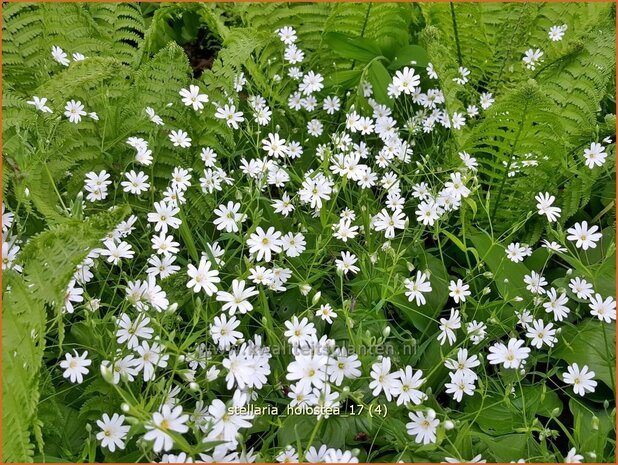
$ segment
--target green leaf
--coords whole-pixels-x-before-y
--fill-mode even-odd
[[[477,251],[481,251],[481,261],[485,262],[494,276],[494,283],[503,299],[508,300],[515,308],[524,308],[532,296],[525,288],[524,278],[529,272],[528,268],[521,262],[515,263],[508,259],[504,246],[495,242],[486,232],[480,232],[476,234],[470,235],[470,239],[473,243]],[[521,297],[524,299],[520,301],[514,300],[515,297]]]
[[[426,301],[425,305],[417,306],[415,301],[410,302],[404,294],[395,295],[386,299],[397,308],[402,316],[410,321],[420,331],[427,332],[437,316],[444,307],[448,298],[448,274],[442,261],[427,253],[423,253],[419,258],[419,270],[430,270],[429,280],[432,287],[432,292],[425,295]]]
[[[563,327],[559,341],[552,353],[553,357],[563,360],[570,364],[576,363],[581,367],[586,364],[595,374],[595,379],[601,380],[615,392],[615,369],[616,355],[615,323],[609,324],[593,319],[588,319],[575,325]]]
[[[426,67],[429,62],[427,51],[422,47],[418,45],[407,45],[398,50],[388,68],[391,70],[395,70],[405,66],[410,66],[415,68]]]
[[[392,106],[392,100],[389,98],[387,90],[392,78],[382,63],[376,60],[371,63],[368,70],[368,75],[370,83],[372,84],[374,96],[378,102],[388,106]]]
[[[539,444],[528,434],[521,433],[519,434],[508,434],[498,437],[491,436],[481,433],[472,433],[484,443],[498,461],[502,462],[513,461],[513,462],[525,457],[534,456],[538,456],[542,453]]]
[[[348,70],[336,71],[326,78],[326,85],[329,87],[341,87],[347,89],[353,87],[359,83],[362,73],[362,69],[354,69]]]
[[[372,40],[360,37],[354,38],[335,32],[329,32],[324,35],[324,40],[331,49],[340,56],[364,63],[367,63],[376,57],[381,55],[380,47]]]
[[[615,440],[615,434],[611,434],[615,429],[615,418],[611,417],[607,411],[598,409],[591,408],[571,398],[569,406],[574,418],[574,423],[573,432],[578,451],[594,451],[597,455],[597,461],[603,462],[607,461],[602,459],[606,457],[604,452],[608,442]]]

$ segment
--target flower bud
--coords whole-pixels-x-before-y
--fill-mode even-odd
[[[595,415],[593,415],[592,420],[592,429],[594,430],[598,430],[599,428],[599,418]]]
[[[444,422],[444,426],[445,430],[451,430],[455,428],[455,424],[451,420],[447,420]]]
[[[321,296],[321,292],[319,291],[315,293],[312,299],[312,304],[315,305],[320,301]]]
[[[192,391],[198,391],[199,389],[199,385],[195,382],[191,382],[189,385],[189,389]]]
[[[113,379],[113,371],[109,363],[109,362],[105,363],[102,363],[100,367],[101,374],[103,378],[106,382],[110,384],[114,384]]]
[[[121,410],[126,413],[128,413],[130,410],[130,406],[126,403],[122,403],[121,406]]]
[[[305,296],[311,291],[311,286],[308,284],[302,284],[299,289],[302,295]]]
[[[384,338],[386,338],[390,335],[391,331],[391,330],[390,326],[386,326],[382,331],[382,334]]]

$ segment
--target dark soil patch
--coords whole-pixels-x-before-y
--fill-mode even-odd
[[[194,78],[199,78],[206,69],[211,69],[214,62],[222,45],[211,37],[207,37],[211,34],[207,30],[201,29],[198,33],[198,37],[194,40],[183,45],[182,46],[189,59],[193,72]]]

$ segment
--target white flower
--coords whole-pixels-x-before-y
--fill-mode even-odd
[[[540,274],[534,271],[529,274],[524,276],[524,282],[527,286],[525,288],[534,294],[543,294],[547,291],[543,287],[548,284],[544,277]]]
[[[134,252],[131,245],[125,241],[121,241],[117,243],[112,239],[109,239],[104,242],[105,249],[101,249],[101,255],[108,257],[107,261],[115,265],[119,265],[122,259],[132,259],[134,255]]]
[[[336,312],[333,310],[331,305],[329,304],[322,304],[315,314],[316,317],[320,317],[323,320],[331,324],[333,323],[332,319],[336,318],[337,316]]]
[[[82,54],[78,52],[76,52],[72,54],[72,56],[74,61],[82,61],[86,59],[86,57]]]
[[[299,320],[297,316],[293,316],[291,320],[286,321],[284,324],[287,329],[284,333],[284,336],[288,338],[288,343],[295,346],[307,345],[311,343],[316,335],[316,330],[314,324],[308,321],[309,320],[305,317]]]
[[[606,162],[607,153],[604,151],[605,149],[601,144],[592,142],[590,147],[584,150],[585,163],[588,168],[592,169],[596,166],[601,166]]]
[[[525,55],[522,60],[527,69],[531,70],[535,70],[536,66],[542,61],[543,51],[539,49],[528,49],[525,53]]]
[[[409,418],[412,420],[406,426],[408,434],[415,437],[416,443],[423,444],[428,444],[435,443],[437,439],[436,432],[440,422],[436,417],[435,410],[430,410],[427,412],[409,412]]]
[[[516,369],[520,367],[523,362],[528,358],[530,351],[528,347],[523,347],[526,342],[512,338],[509,341],[507,346],[500,342],[495,344],[489,348],[490,354],[486,357],[490,364],[503,364],[504,368],[512,368]]]
[[[191,146],[192,139],[188,137],[188,133],[180,129],[177,131],[172,130],[169,135],[169,138],[175,147],[187,148]]]
[[[80,356],[74,349],[75,357],[69,353],[65,353],[65,360],[60,362],[60,367],[64,369],[63,376],[65,378],[69,378],[70,382],[79,384],[83,382],[83,376],[88,374],[89,369],[85,367],[91,366],[92,360],[88,359],[88,351],[84,351]]]
[[[179,92],[182,98],[182,102],[187,106],[192,106],[195,111],[204,109],[204,103],[208,103],[209,99],[208,95],[204,94],[200,94],[200,90],[198,86],[194,85],[190,85],[188,89],[181,89]]]
[[[236,203],[229,201],[226,205],[222,204],[214,210],[214,214],[218,217],[212,222],[218,230],[224,230],[229,233],[239,231],[238,223],[245,220],[246,215],[239,213],[241,207],[240,203]]]
[[[459,75],[458,77],[453,78],[453,81],[460,85],[464,85],[469,81],[469,77],[468,77],[471,73],[469,69],[460,66],[458,69]]]
[[[291,44],[285,49],[284,56],[284,60],[292,64],[296,64],[302,62],[304,59],[304,52],[295,45]]]
[[[604,300],[600,294],[595,294],[595,296],[590,298],[590,302],[589,306],[591,310],[591,315],[596,316],[598,319],[607,323],[611,323],[612,320],[616,321],[616,302],[612,296],[608,297]]]
[[[355,266],[355,264],[358,260],[357,256],[347,251],[342,251],[340,259],[335,260],[337,270],[342,272],[347,275],[348,272],[355,274],[360,271],[360,267]]]
[[[314,137],[318,137],[322,134],[323,130],[323,126],[321,122],[317,119],[311,119],[307,124],[307,130],[310,135]]]
[[[65,106],[65,110],[64,115],[68,118],[70,122],[76,124],[81,121],[81,117],[87,114],[82,103],[79,101],[72,100],[67,102]]]
[[[178,246],[180,245],[178,242],[174,241],[174,237],[170,235],[168,236],[162,232],[158,235],[153,235],[151,239],[152,247],[157,254],[165,255],[165,256],[177,254],[180,250]]]
[[[326,112],[327,114],[331,115],[339,111],[341,102],[340,101],[339,97],[335,96],[328,96],[324,99],[323,104],[323,108]]]
[[[523,261],[524,258],[530,254],[529,248],[523,246],[518,243],[512,243],[507,246],[506,251],[507,257],[512,261],[516,263]]]
[[[565,463],[581,463],[581,462],[584,458],[583,456],[577,453],[576,449],[573,446],[569,451],[567,455],[564,460]]]
[[[323,387],[327,377],[325,370],[327,360],[327,356],[323,355],[297,355],[294,361],[288,365],[286,379],[293,381],[298,381],[299,388],[314,386],[319,389]]]
[[[143,172],[136,173],[133,169],[129,172],[125,173],[125,177],[127,178],[127,181],[122,181],[121,185],[124,191],[137,195],[141,194],[141,193],[146,191],[150,188],[150,184],[148,182],[148,176]]]
[[[235,106],[226,104],[222,107],[218,108],[215,114],[216,118],[225,120],[228,126],[234,129],[239,129],[239,123],[244,121],[243,112],[237,112]]]
[[[388,239],[395,237],[395,230],[398,229],[404,230],[405,226],[405,222],[407,218],[403,211],[399,209],[395,210],[391,215],[387,209],[383,209],[373,218],[373,226],[376,231],[385,231],[385,237]]]
[[[281,244],[281,233],[271,226],[266,232],[260,227],[258,227],[255,232],[251,234],[247,242],[250,254],[257,254],[256,258],[257,262],[263,260],[269,263],[272,259],[272,253],[278,253],[282,251]]]
[[[145,111],[149,118],[152,122],[158,125],[164,125],[164,123],[162,119],[156,114],[154,109],[150,107],[145,107]]]
[[[152,416],[152,422],[146,425],[147,431],[143,438],[148,441],[154,441],[153,449],[155,453],[171,450],[174,443],[173,438],[168,433],[168,431],[179,433],[186,433],[189,429],[185,423],[189,420],[189,415],[182,415],[182,406],[177,406],[172,409],[167,405],[163,405],[160,412],[155,412]]]
[[[287,156],[287,149],[286,140],[281,138],[277,133],[269,133],[267,138],[266,138],[261,141],[262,145],[262,149],[266,151],[268,155],[277,158],[281,158]]]
[[[532,339],[531,345],[539,350],[544,344],[552,348],[558,340],[555,336],[556,329],[553,329],[553,323],[544,324],[543,320],[539,319],[533,321],[532,325],[528,325],[526,337]]]
[[[543,242],[542,247],[546,248],[554,252],[567,252],[567,249],[559,244],[560,243],[554,242],[555,241],[550,242],[545,239],[541,242]]]
[[[116,321],[118,328],[116,335],[118,344],[126,343],[129,349],[136,349],[139,345],[139,338],[146,339],[151,339],[154,331],[148,324],[150,323],[150,318],[141,313],[133,322],[126,313],[122,313],[120,317]]]
[[[222,314],[219,316],[215,316],[213,323],[210,327],[210,334],[214,342],[218,345],[220,350],[227,350],[239,340],[244,335],[240,332],[235,330],[240,324],[240,320],[239,322],[234,315],[228,321],[226,314]]]
[[[547,292],[548,302],[543,303],[543,307],[547,313],[553,313],[555,321],[561,321],[570,313],[570,309],[565,305],[569,302],[565,292],[558,295],[555,288],[549,288],[551,289]]]
[[[461,402],[464,394],[472,396],[474,394],[475,384],[474,385],[475,378],[471,377],[461,370],[454,373],[449,373],[450,383],[445,383],[446,391],[447,394],[452,394],[453,398],[458,402]]]
[[[322,209],[322,200],[329,200],[332,189],[333,183],[321,173],[320,173],[314,177],[305,177],[301,188],[298,193],[302,202],[310,204],[311,208],[318,209]]]
[[[327,367],[327,373],[330,377],[330,382],[335,384],[336,386],[340,386],[344,379],[352,379],[357,378],[362,375],[359,369],[361,363],[355,353],[348,355],[345,347],[336,349],[334,357],[331,360]]]
[[[394,87],[398,93],[404,93],[408,95],[412,94],[420,84],[420,76],[416,74],[413,68],[405,67],[404,66],[403,70],[398,70],[395,74],[392,79],[392,83]]]
[[[483,109],[487,109],[493,104],[495,100],[492,93],[482,93],[480,97],[480,104]]]
[[[578,277],[574,277],[576,278],[571,279],[569,283],[569,287],[574,294],[576,294],[577,298],[587,300],[591,299],[593,290],[593,286],[584,279]]]
[[[32,105],[38,110],[43,112],[52,113],[52,111],[49,107],[45,105],[47,101],[47,98],[40,98],[36,96],[32,96],[32,100],[26,102],[27,104]]]
[[[134,363],[137,372],[143,371],[143,377],[144,381],[149,381],[155,378],[155,368],[158,367],[165,368],[167,365],[167,360],[169,359],[169,355],[161,354],[163,350],[162,346],[157,343],[153,343],[151,347],[147,341],[143,341],[136,349],[139,356]]]
[[[428,276],[424,273],[420,271],[417,271],[416,280],[407,279],[403,282],[407,290],[405,294],[410,302],[416,299],[416,305],[420,306],[426,304],[426,300],[424,294],[432,291],[431,283],[428,280]]]
[[[203,256],[202,255],[197,269],[193,264],[189,263],[188,266],[187,275],[191,278],[187,283],[187,288],[192,288],[195,293],[201,292],[202,288],[208,296],[212,296],[217,290],[216,283],[220,283],[219,271],[215,269],[211,269],[212,263]]]
[[[327,450],[323,461],[326,463],[358,463],[359,461],[357,457],[354,457],[352,451],[345,451],[338,449],[334,449],[332,448]]]
[[[70,61],[69,60],[67,55],[61,48],[57,46],[53,46],[52,49],[52,56],[54,60],[55,60],[64,66],[69,66]]]
[[[214,399],[212,403],[208,408],[208,414],[213,423],[212,429],[210,434],[217,437],[220,436],[222,440],[232,442],[236,440],[236,436],[241,428],[250,428],[251,424],[248,420],[252,419],[252,415],[244,415],[237,413],[230,413],[225,403],[218,399]]]
[[[234,279],[232,283],[232,291],[231,293],[220,291],[217,292],[216,301],[225,302],[221,309],[224,311],[229,311],[230,315],[232,315],[237,311],[244,314],[252,310],[253,306],[248,300],[249,298],[258,294],[258,291],[252,286],[245,288],[246,282],[243,280]]]
[[[561,209],[557,207],[552,206],[555,200],[555,196],[553,196],[546,192],[547,193],[539,193],[535,198],[537,202],[538,215],[546,215],[549,222],[555,222],[560,217]]]
[[[577,363],[567,366],[567,372],[563,373],[563,376],[565,383],[573,385],[573,389],[576,395],[584,396],[588,392],[594,392],[598,382],[594,381],[595,372],[590,370],[586,364],[580,369]]]
[[[110,452],[114,452],[117,446],[121,450],[125,448],[124,438],[125,438],[130,429],[130,425],[124,425],[125,416],[114,413],[111,418],[107,414],[103,414],[102,419],[96,421],[97,425],[102,429],[96,436],[97,440],[101,441],[101,447],[108,448]]]
[[[468,350],[464,348],[459,348],[457,354],[457,360],[451,359],[446,359],[444,364],[446,368],[450,370],[454,370],[457,372],[461,372],[465,373],[468,377],[473,379],[477,379],[477,376],[472,369],[473,368],[479,366],[480,362],[477,355],[472,355],[468,358]]]
[[[467,296],[471,295],[471,292],[469,290],[469,285],[463,283],[462,279],[458,279],[456,282],[452,280],[450,281],[448,289],[449,289],[449,296],[453,298],[456,303],[465,302]]]
[[[69,282],[69,283],[65,292],[64,299],[64,311],[68,313],[73,313],[74,311],[73,302],[81,303],[84,300],[83,295],[84,290],[81,288],[75,286],[76,282],[73,280]]]
[[[156,212],[152,213],[148,213],[147,218],[148,222],[155,223],[155,231],[157,232],[161,231],[166,234],[168,230],[168,226],[178,230],[182,221],[174,216],[180,212],[179,207],[175,207],[166,202],[162,201],[163,202],[155,202],[154,205]]]
[[[596,248],[596,242],[600,240],[603,234],[595,231],[599,230],[598,226],[594,225],[589,228],[587,221],[582,221],[581,223],[577,223],[566,231],[568,234],[567,239],[575,243],[576,247],[585,250],[589,248]]]
[[[418,405],[424,401],[428,396],[418,389],[425,381],[422,377],[423,374],[421,370],[414,371],[411,366],[406,366],[405,369],[399,370],[399,377],[393,382],[393,386],[390,393],[395,397],[397,397],[397,405],[401,405],[410,402],[416,405]]]
[[[380,361],[373,363],[370,375],[372,379],[369,385],[369,389],[372,389],[372,395],[376,396],[383,392],[388,401],[392,401],[393,390],[398,383],[398,380],[401,374],[399,371],[390,374],[391,366],[391,360],[389,357],[385,357]]]
[[[276,458],[277,462],[282,463],[298,463],[299,459],[296,451],[293,447],[290,446],[279,453]]]
[[[277,32],[279,37],[282,42],[287,45],[290,45],[296,42],[297,38],[295,29],[289,26],[281,27]]]
[[[454,344],[456,340],[456,335],[454,330],[461,328],[461,322],[460,315],[459,311],[455,309],[451,309],[449,318],[440,318],[440,327],[439,325],[440,333],[438,336],[438,340],[442,346],[448,339],[450,345]]]
[[[561,41],[568,27],[565,23],[564,25],[557,26],[557,25],[552,26],[548,32],[548,35],[549,39],[555,42],[557,41]]]
[[[318,73],[314,73],[313,71],[309,71],[303,76],[303,80],[299,86],[299,89],[303,94],[308,95],[320,91],[324,87],[323,82],[323,76]]]
[[[304,235],[301,233],[294,234],[291,232],[281,237],[281,245],[287,256],[291,258],[297,257],[305,251],[306,247],[306,243]]]

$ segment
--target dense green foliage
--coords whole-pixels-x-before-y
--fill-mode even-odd
[[[186,269],[218,237],[226,252],[224,278],[247,276],[246,239],[260,223],[286,232],[293,221],[307,236],[309,258],[290,260],[297,286],[282,294],[260,292],[252,314],[242,322],[249,337],[259,333],[271,345],[284,340],[282,323],[312,304],[298,289],[306,282],[340,313],[328,336],[368,347],[414,348],[398,356],[397,365],[423,369],[430,394],[426,406],[456,421],[456,430],[439,429],[437,444],[418,446],[406,431],[409,410],[393,403],[389,415],[355,415],[316,420],[300,417],[258,418],[243,436],[262,462],[274,461],[286,445],[303,452],[314,443],[357,452],[361,462],[442,462],[446,456],[467,460],[480,452],[487,461],[561,462],[573,446],[589,461],[615,461],[615,327],[590,316],[587,303],[569,292],[571,315],[562,326],[555,348],[532,352],[527,376],[481,363],[478,393],[457,404],[443,390],[450,377],[443,361],[454,354],[436,340],[441,319],[453,305],[448,292],[449,279],[464,276],[474,296],[461,309],[471,319],[490,322],[487,339],[473,349],[477,354],[501,338],[518,336],[516,311],[538,307],[523,280],[532,270],[541,271],[552,287],[568,290],[569,275],[585,277],[604,298],[615,295],[615,144],[607,144],[607,164],[589,170],[581,156],[591,143],[615,137],[615,6],[608,3],[177,3],[6,3],[3,8],[3,151],[2,194],[4,205],[16,215],[11,234],[23,241],[18,260],[24,271],[3,269],[3,461],[160,461],[142,439],[145,421],[165,402],[170,389],[183,379],[183,398],[208,402],[226,392],[223,381],[203,385],[199,396],[185,386],[181,361],[207,334],[218,304],[186,289]],[[373,231],[352,246],[331,250],[330,229],[344,207],[353,208],[367,233],[372,216],[381,210],[387,197],[376,190],[351,190],[338,180],[337,194],[316,217],[298,214],[293,220],[274,214],[270,205],[284,190],[237,182],[225,193],[206,195],[199,188],[187,190],[179,234],[182,271],[162,281],[169,300],[178,304],[178,314],[157,313],[156,327],[174,358],[168,374],[143,387],[107,383],[98,368],[116,350],[113,315],[125,310],[125,283],[146,271],[145,260],[118,268],[98,266],[86,294],[104,302],[98,314],[81,309],[71,316],[62,312],[67,286],[80,262],[130,214],[145,217],[168,184],[171,170],[180,166],[202,174],[204,164],[196,151],[185,152],[169,144],[167,127],[154,126],[143,111],[151,106],[170,127],[187,129],[195,147],[212,147],[225,171],[239,175],[242,158],[261,155],[259,142],[269,132],[235,131],[210,111],[196,112],[179,103],[178,91],[194,83],[206,90],[211,102],[226,102],[229,96],[244,111],[248,94],[234,92],[234,78],[244,72],[253,95],[261,95],[271,105],[277,133],[303,141],[304,156],[288,167],[292,184],[300,186],[308,169],[327,169],[328,163],[317,160],[318,141],[306,135],[307,115],[288,111],[288,97],[296,90],[282,58],[282,44],[274,31],[292,25],[306,56],[302,66],[324,74],[327,93],[341,96],[343,112],[328,117],[329,132],[342,131],[349,108],[371,112],[362,84],[370,82],[375,100],[391,107],[402,125],[414,116],[411,107],[389,101],[387,86],[395,72],[415,59],[424,84],[428,79],[424,61],[432,62],[448,113],[463,112],[490,91],[496,102],[458,131],[406,132],[415,149],[411,164],[391,167],[407,190],[420,181],[436,183],[461,164],[458,154],[465,151],[478,160],[478,170],[467,184],[474,193],[463,201],[461,209],[434,227],[407,230],[382,249],[383,234]],[[82,205],[85,174],[107,170],[115,181],[128,169],[135,151],[125,141],[137,136],[154,142],[155,162],[146,170],[153,188],[138,198],[118,192],[102,203]],[[126,450],[111,452],[98,447],[96,421],[105,413],[119,412],[122,403],[131,403],[132,422]],[[599,226],[604,238],[595,249],[554,253],[541,246],[541,238],[565,244],[566,229],[581,220]],[[57,363],[74,348],[90,350],[95,378],[74,386],[62,378]],[[250,220],[244,231],[220,235],[211,224],[214,208],[231,200],[241,202]],[[600,384],[584,399],[558,383],[567,364],[590,366]],[[404,279],[415,269],[429,270],[433,292],[422,306],[404,296]],[[260,396],[276,405],[283,405],[287,356],[271,361],[272,373]],[[362,357],[364,380],[350,383],[350,401],[367,407],[385,405],[366,386],[375,356]],[[354,279],[337,276],[331,263],[343,249],[355,251],[362,269]],[[69,99],[79,100],[99,116],[76,125],[57,115]],[[556,223],[536,213],[537,193],[552,193],[562,214]],[[507,259],[506,246],[514,241],[535,246],[534,254],[517,264]],[[88,57],[64,67],[49,57],[53,45]],[[137,256],[149,256],[151,230],[143,218],[138,222]],[[544,48],[543,62],[530,72],[521,65],[525,51],[539,46]],[[211,446],[180,437],[178,450],[194,456]],[[37,112],[26,102],[36,95],[47,97],[54,114]],[[556,24],[569,24],[565,40],[549,43],[546,32]],[[472,71],[466,87],[454,82],[460,66]],[[414,207],[404,209],[415,226]]]

